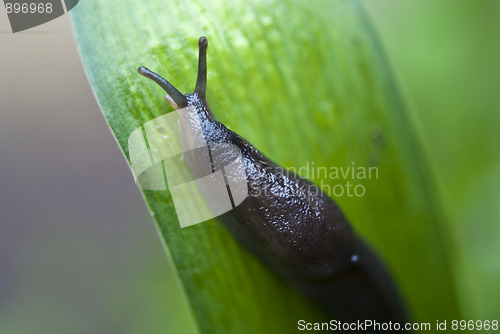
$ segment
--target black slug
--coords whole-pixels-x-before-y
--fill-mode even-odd
[[[236,239],[278,274],[323,308],[332,319],[351,321],[370,319],[382,322],[406,322],[406,312],[388,272],[374,254],[355,233],[340,209],[333,200],[308,181],[291,172],[287,172],[261,153],[247,141],[215,120],[206,99],[207,68],[206,57],[208,42],[206,37],[200,37],[199,42],[199,54],[198,75],[194,92],[184,95],[165,79],[144,67],[137,69],[140,74],[155,81],[167,92],[173,106],[178,109],[190,106],[195,109],[199,117],[204,137],[208,144],[226,143],[235,145],[241,152],[249,189],[248,195],[244,201],[233,209],[219,217]]]

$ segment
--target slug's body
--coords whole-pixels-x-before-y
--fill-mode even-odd
[[[207,38],[201,37],[199,41],[200,50],[198,76],[194,93],[183,95],[163,78],[143,67],[139,67],[139,73],[157,82],[168,92],[167,100],[176,108],[193,107],[198,114],[205,139],[208,144],[221,143],[233,144],[240,149],[250,192],[246,199],[232,210],[219,217],[225,225],[239,241],[272,269],[303,293],[323,307],[331,318],[343,321],[370,320],[399,322],[404,323],[406,319],[404,310],[388,274],[375,256],[354,233],[349,223],[333,200],[308,181],[283,169],[262,154],[247,141],[215,120],[206,100],[206,62]]]

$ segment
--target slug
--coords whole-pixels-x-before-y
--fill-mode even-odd
[[[164,78],[142,66],[137,69],[140,74],[158,83],[167,93],[166,99],[177,109],[188,107],[194,108],[200,120],[204,137],[208,144],[231,144],[240,149],[250,192],[243,202],[219,218],[236,239],[276,273],[322,307],[331,318],[345,321],[370,320],[405,323],[407,318],[404,306],[388,273],[381,262],[353,230],[350,224],[336,203],[309,181],[291,172],[287,172],[261,153],[246,140],[217,121],[211,111],[206,98],[207,76],[207,38],[202,36],[199,40],[198,74],[194,92],[184,95]]]

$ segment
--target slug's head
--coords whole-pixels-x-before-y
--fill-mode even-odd
[[[206,54],[208,45],[208,39],[203,35],[199,40],[199,53],[198,74],[195,89],[193,93],[183,94],[178,90],[168,81],[164,78],[143,66],[138,68],[138,72],[145,77],[153,80],[164,89],[167,93],[165,97],[168,102],[176,109],[180,109],[189,106],[198,104],[201,102],[207,109],[208,107],[206,100],[207,70]]]

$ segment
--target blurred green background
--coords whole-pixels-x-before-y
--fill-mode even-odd
[[[365,0],[365,4],[377,29],[410,108],[411,107],[438,178],[454,234],[455,242],[455,274],[463,314],[471,319],[485,319],[498,317],[500,311],[500,221],[500,2],[495,0],[467,1],[442,0],[436,1],[419,1]]]
[[[152,222],[120,151],[107,127],[86,80],[74,43],[68,17],[63,17],[31,30],[13,35],[10,31],[6,15],[2,10],[0,17],[0,183],[0,333],[184,333],[194,330],[188,310]],[[364,4],[384,47],[425,145],[450,217],[452,238],[455,242],[454,267],[461,307],[467,319],[491,319],[500,315],[500,195],[500,155],[497,148],[500,141],[500,67],[500,2],[496,0],[467,1],[463,0],[363,0]]]

